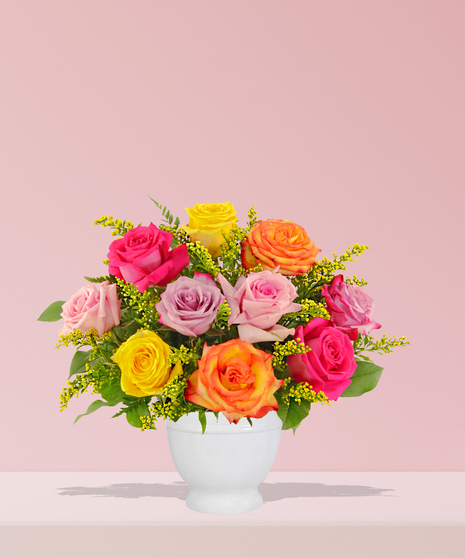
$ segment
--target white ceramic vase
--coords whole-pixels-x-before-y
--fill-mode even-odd
[[[166,420],[171,455],[178,472],[191,489],[186,501],[187,507],[199,512],[215,514],[235,514],[248,512],[258,508],[264,503],[258,488],[272,468],[278,450],[281,434],[282,423],[274,410],[261,419],[252,419],[252,427],[245,418],[232,425],[220,412],[218,421],[213,413],[206,412],[207,426],[203,435],[197,412],[182,416],[177,422]]]

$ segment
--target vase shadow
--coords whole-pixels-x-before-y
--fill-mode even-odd
[[[389,488],[380,488],[362,485],[330,485],[318,483],[292,482],[288,482],[268,483],[264,482],[258,489],[262,495],[264,503],[285,499],[298,498],[340,497],[361,497],[384,496],[394,496],[385,492],[394,492],[394,490]]]
[[[259,489],[262,495],[264,503],[293,498],[345,497],[394,496],[386,493],[395,491],[388,488],[379,488],[361,485],[330,485],[318,483],[292,482],[286,482],[270,483],[264,482]],[[161,498],[175,498],[185,501],[189,492],[189,486],[184,481],[176,481],[169,484],[161,483],[130,483],[112,484],[105,486],[77,486],[57,488],[60,496],[82,496],[124,498],[135,499],[146,497]]]
[[[168,484],[164,483],[129,483],[113,484],[105,486],[78,486],[58,488],[60,496],[86,496],[103,497],[126,498],[134,499],[146,497],[165,498],[177,498],[181,500],[186,500],[189,490],[188,485],[182,481],[176,481]]]

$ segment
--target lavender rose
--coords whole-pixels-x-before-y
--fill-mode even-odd
[[[194,279],[182,276],[168,285],[165,291],[161,296],[161,301],[155,305],[160,317],[160,322],[184,335],[196,337],[206,332],[211,326],[215,322],[219,307],[225,298],[210,274],[195,272]]]
[[[296,287],[284,276],[274,271],[268,270],[256,273],[252,273],[246,277],[241,276],[234,287],[219,273],[218,280],[225,294],[231,313],[229,324],[239,324],[238,329],[241,340],[251,343],[269,341],[282,341],[288,336],[293,334],[294,330],[277,324],[278,320],[286,313],[301,311],[301,304],[291,302],[297,297]]]
[[[371,316],[374,306],[374,301],[360,286],[348,284],[343,282],[343,274],[334,277],[329,287],[324,285],[321,293],[324,297],[331,317],[337,328],[346,333],[351,340],[355,340],[359,333],[366,336],[371,330],[380,328],[381,324],[373,321]]]

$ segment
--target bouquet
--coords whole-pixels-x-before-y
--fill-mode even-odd
[[[316,260],[320,251],[302,226],[288,220],[259,220],[255,208],[249,209],[247,225],[240,227],[232,203],[198,204],[186,210],[189,217],[187,226],[153,199],[161,214],[161,224],[135,225],[105,215],[94,222],[112,229],[113,240],[104,264],[109,266],[106,276],[85,278],[88,283],[67,301],[53,302],[38,319],[49,323],[63,319],[57,347],[73,345],[77,349],[72,359],[67,385],[61,395],[61,411],[73,397],[89,391],[98,397],[75,421],[104,407],[117,407],[116,417],[124,415],[131,426],[144,430],[155,429],[159,418],[175,421],[187,413],[197,413],[204,432],[207,412],[221,413],[231,422],[263,418],[269,411],[276,411],[286,429],[296,429],[308,415],[312,403],[328,404],[340,397],[357,397],[376,387],[383,369],[371,360],[370,353],[390,353],[394,347],[408,345],[405,337],[376,339],[370,334],[382,326],[372,318],[374,303],[363,287],[367,284],[363,279],[344,277],[345,264],[363,253],[369,246],[354,244],[343,255]]]

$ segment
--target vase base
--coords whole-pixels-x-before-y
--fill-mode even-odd
[[[262,497],[257,489],[237,490],[224,491],[222,490],[208,490],[191,488],[190,492],[186,500],[186,506],[191,509],[200,513],[219,514],[237,514],[249,512],[257,509],[261,507],[263,503]]]

